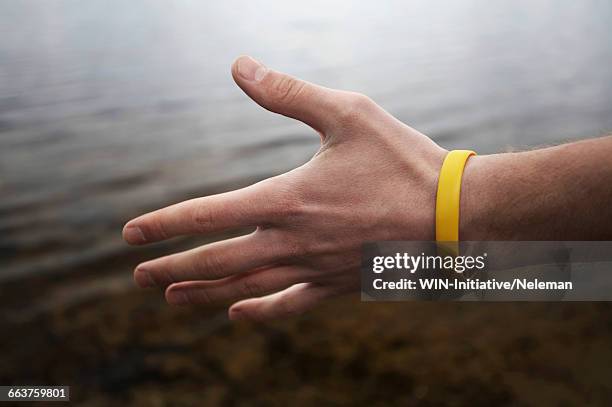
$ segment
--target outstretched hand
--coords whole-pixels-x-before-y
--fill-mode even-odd
[[[245,227],[255,227],[255,232],[142,263],[135,269],[134,278],[140,287],[164,286],[166,300],[175,306],[244,299],[230,306],[229,315],[232,319],[264,320],[302,313],[326,298],[359,289],[361,245],[366,241],[387,240],[434,240],[434,210],[437,176],[446,152],[427,137],[397,120],[364,95],[324,88],[269,69],[249,57],[242,56],[232,65],[232,74],[239,87],[257,103],[268,110],[302,121],[312,127],[320,135],[321,145],[315,156],[307,163],[289,172],[260,182],[240,190],[190,200],[143,215],[126,224],[122,235],[128,243],[138,245],[160,241],[181,235],[203,234]]]

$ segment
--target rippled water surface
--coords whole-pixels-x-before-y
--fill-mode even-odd
[[[123,255],[126,249],[119,236],[122,223],[140,212],[183,199],[244,184],[284,171],[307,160],[317,149],[318,136],[304,126],[266,112],[247,99],[230,79],[229,65],[237,55],[249,53],[273,67],[324,85],[365,92],[389,111],[449,148],[468,147],[487,153],[513,146],[523,147],[601,134],[612,129],[612,3],[604,1],[565,1],[367,2],[307,2],[101,1],[46,1],[25,0],[0,3],[0,280],[76,270]]]

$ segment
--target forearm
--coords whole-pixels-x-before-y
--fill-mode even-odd
[[[612,136],[588,140],[525,152],[497,154],[472,157],[466,166],[462,183],[460,239],[468,240],[612,240]]]

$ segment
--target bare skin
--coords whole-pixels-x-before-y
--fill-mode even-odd
[[[327,298],[358,290],[362,242],[382,240],[433,240],[437,177],[447,151],[422,134],[397,120],[363,95],[320,87],[272,70],[247,57],[241,57],[232,65],[232,74],[239,87],[256,102],[266,109],[301,121],[311,126],[321,137],[321,148],[309,162],[289,172],[236,191],[190,200],[140,216],[126,224],[123,234],[127,243],[141,245],[184,235],[203,234],[246,227],[256,229],[250,234],[214,243],[140,264],[134,272],[135,280],[140,287],[164,286],[166,300],[173,305],[201,304],[242,299],[228,308],[231,319],[265,320],[303,313]],[[612,137],[523,153],[472,157],[466,166],[461,205],[461,238],[465,240],[544,239],[564,239],[583,240],[612,238]]]
[[[612,136],[608,136],[524,152],[486,155],[471,158],[466,167],[462,184],[460,236],[462,240],[612,240]]]

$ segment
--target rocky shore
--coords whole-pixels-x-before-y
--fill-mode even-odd
[[[139,290],[132,286],[130,269],[125,269],[68,302],[60,303],[19,314],[19,298],[34,298],[35,292],[44,293],[42,280],[1,286],[0,294],[8,306],[0,322],[2,361],[0,365],[0,381],[4,384],[38,384],[71,385],[72,400],[86,406],[130,405],[143,406],[236,405],[307,405],[356,403],[374,405],[572,405],[581,404],[604,405],[610,401],[612,365],[612,306],[602,303],[362,303],[355,296],[338,299],[303,317],[266,324],[234,323],[227,320],[224,307],[173,308],[165,304],[158,290]],[[73,283],[83,290],[88,274],[84,269],[83,281]],[[70,285],[61,281],[62,290],[70,290]]]

